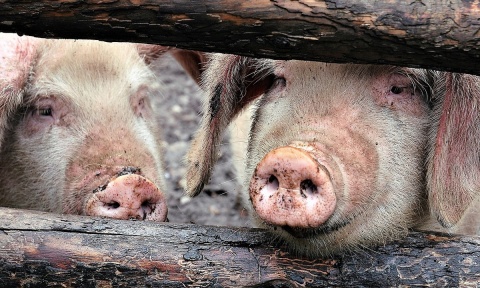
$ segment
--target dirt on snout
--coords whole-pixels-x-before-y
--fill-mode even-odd
[[[167,181],[168,217],[170,222],[179,223],[193,223],[205,225],[251,227],[246,210],[242,208],[238,197],[239,187],[235,179],[230,148],[228,144],[228,134],[224,139],[219,160],[212,174],[212,178],[201,194],[193,198],[185,196],[182,178],[186,171],[183,160],[201,118],[202,100],[202,93],[196,83],[186,74],[178,63],[169,56],[161,58],[158,64],[159,73],[162,84],[162,96],[152,101],[157,113],[158,120],[164,133],[164,142],[166,167],[165,176]]]

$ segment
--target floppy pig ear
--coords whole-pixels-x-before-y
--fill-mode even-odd
[[[150,64],[156,60],[171,49],[173,49],[170,47],[157,45],[149,44],[137,44],[137,50],[139,54],[139,55],[143,57],[144,61],[147,65]]]
[[[199,84],[201,80],[201,74],[203,73],[205,66],[207,62],[207,58],[206,53],[201,52],[197,51],[178,49],[171,50],[171,54],[190,76]]]
[[[207,99],[204,103],[204,113],[201,122],[200,127],[195,136],[186,157],[187,166],[186,181],[187,185],[186,189],[188,194],[192,196],[199,194],[210,177],[211,171],[217,159],[218,147],[220,143],[222,135],[228,125],[235,117],[246,105],[266,91],[269,87],[270,80],[256,73],[256,66],[257,60],[241,56],[231,55],[214,54],[209,56],[210,60],[202,76],[203,88],[206,94]]]
[[[480,78],[474,75],[450,73],[441,73],[434,88],[434,96],[438,97],[437,106],[434,111],[435,118],[433,127],[429,153],[427,179],[429,203],[432,214],[436,217],[443,226],[450,227],[456,224],[476,197],[480,197]]]
[[[0,33],[0,145],[3,143],[4,133],[7,128],[8,120],[11,115],[21,104],[23,100],[24,89],[27,83],[32,70],[36,55],[36,49],[41,40],[36,38],[25,36],[21,37],[15,34],[4,33]]]

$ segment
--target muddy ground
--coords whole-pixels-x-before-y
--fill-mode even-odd
[[[202,193],[193,199],[184,195],[184,184],[182,180],[185,170],[183,159],[201,117],[202,93],[197,85],[183,70],[173,58],[166,56],[157,63],[160,79],[163,84],[162,97],[155,99],[153,104],[157,112],[159,124],[163,127],[166,168],[165,175],[168,182],[168,190],[169,221],[176,223],[191,223],[222,226],[251,226],[246,211],[241,207],[237,195],[239,188],[235,179],[230,148],[227,143],[228,135],[225,137],[221,152],[221,156],[214,170],[211,180]]]

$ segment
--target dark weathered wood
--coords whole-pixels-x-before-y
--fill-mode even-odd
[[[313,287],[340,286],[346,287],[415,285],[436,286],[475,286],[480,280],[480,238],[413,232],[403,240],[372,250],[326,260],[313,260],[295,256],[287,252],[283,246],[275,247],[269,234],[262,230],[116,220],[56,214],[0,208],[0,287],[53,287],[63,285],[81,287],[151,287],[184,287],[237,287],[259,285],[280,287],[299,286]]]
[[[0,0],[0,31],[43,37],[85,38],[112,41],[147,42],[193,49],[265,57],[289,59],[293,58],[334,62],[361,62],[397,64],[403,66],[415,66],[480,74],[479,57],[480,8],[478,1],[467,1],[461,0],[445,1],[389,0],[385,1],[343,0],[320,1],[316,0],[250,0],[244,1],[222,0],[205,0],[201,1],[179,0],[174,1],[158,0],[60,0]]]

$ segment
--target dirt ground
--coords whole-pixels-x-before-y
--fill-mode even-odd
[[[236,226],[251,227],[246,211],[241,206],[238,200],[238,186],[236,182],[231,160],[231,151],[227,143],[228,135],[225,137],[221,152],[221,156],[214,170],[211,180],[202,193],[195,198],[191,198],[184,195],[184,184],[182,180],[185,170],[183,163],[183,158],[200,120],[202,101],[202,94],[196,83],[187,75],[176,61],[168,55],[158,62],[159,77],[163,85],[163,96],[152,102],[157,112],[159,124],[163,127],[166,168],[165,174],[168,184],[168,193],[169,221],[176,223],[191,223],[221,226]]]

